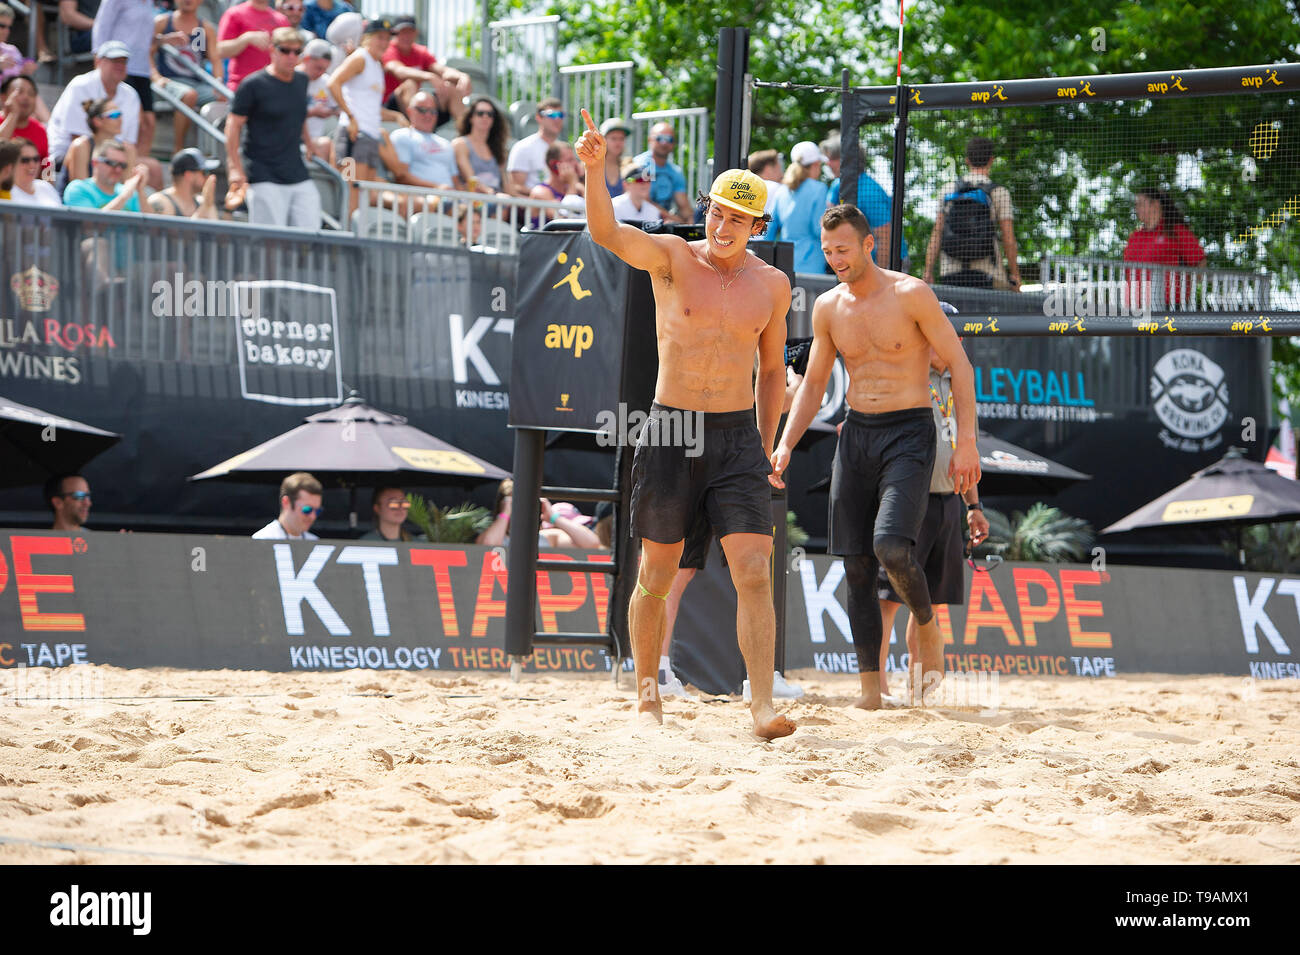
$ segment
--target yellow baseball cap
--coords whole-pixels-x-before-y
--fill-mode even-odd
[[[710,199],[730,209],[757,217],[762,217],[765,213],[767,191],[766,182],[753,173],[743,169],[730,169],[720,174],[714,181],[709,195]]]

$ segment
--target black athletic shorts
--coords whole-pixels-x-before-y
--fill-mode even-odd
[[[753,409],[723,413],[704,413],[668,408],[655,403],[643,428],[633,457],[631,511],[632,525],[637,536],[659,543],[671,544],[690,538],[702,558],[707,551],[710,530],[720,538],[733,533],[772,534],[770,463],[763,448]]]
[[[936,454],[936,429],[930,408],[923,407],[869,415],[849,410],[837,444],[831,477],[829,511],[829,553],[843,556],[872,554],[874,536],[891,535],[917,541],[926,510],[933,464]]]
[[[135,90],[140,100],[141,112],[154,112],[153,94],[150,77],[127,76],[125,80],[126,84]]]
[[[932,605],[963,604],[965,595],[963,564],[964,541],[962,531],[963,505],[957,494],[930,494],[922,526],[916,542],[915,555],[924,572]],[[895,590],[882,566],[879,570],[877,592],[879,599],[900,603],[905,603]]]

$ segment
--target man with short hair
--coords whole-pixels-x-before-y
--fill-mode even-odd
[[[783,188],[781,181],[783,172],[781,153],[774,149],[765,149],[750,154],[747,165],[750,172],[758,176],[766,182],[768,193],[765,212],[771,214],[779,193],[779,188]]]
[[[506,185],[509,194],[524,198],[528,197],[533,189],[549,176],[546,158],[547,149],[558,139],[563,127],[565,116],[562,102],[558,98],[548,97],[540,102],[536,112],[538,131],[517,141],[509,152],[507,167],[510,180]]]
[[[403,488],[395,486],[377,487],[372,496],[372,509],[375,525],[370,531],[361,536],[360,540],[412,542],[417,538],[404,526],[411,504]]]
[[[199,149],[192,147],[174,154],[171,161],[172,185],[166,189],[152,194],[148,199],[148,210],[154,214],[214,220],[219,218],[215,203],[216,172],[220,167],[219,161],[206,157]]]
[[[333,47],[328,41],[318,38],[306,43],[297,69],[308,77],[307,94],[308,102],[306,123],[310,140],[312,154],[333,165],[333,138],[325,133],[326,119],[339,115],[339,108],[329,91],[329,71],[332,61]]]
[[[86,119],[85,102],[103,99],[112,100],[122,113],[120,132],[117,138],[126,148],[128,165],[134,165],[136,160],[136,146],[139,130],[141,107],[140,99],[134,88],[125,82],[131,50],[119,41],[110,41],[98,49],[93,70],[75,77],[68,82],[52,110],[48,127],[50,157],[60,166],[72,140],[81,135],[94,137]]]
[[[385,135],[380,147],[380,158],[399,184],[428,188],[451,189],[456,172],[454,155],[450,141],[436,134],[434,130],[438,112],[437,100],[431,92],[421,89],[409,102],[410,127],[401,128]]]
[[[246,78],[237,89],[226,126],[228,181],[232,195],[227,200],[227,207],[245,191],[251,224],[318,230],[321,224],[321,199],[302,158],[301,147],[312,148],[307,125],[307,75],[294,69],[304,46],[298,31],[286,26],[274,29],[270,65]],[[246,124],[248,136],[240,144]]]
[[[44,498],[54,515],[52,530],[77,532],[82,529],[88,518],[92,503],[89,484],[81,474],[64,474],[52,478],[44,485]]]
[[[280,515],[251,536],[255,540],[319,540],[318,536],[309,531],[322,511],[321,505],[323,489],[319,481],[307,472],[296,472],[283,480],[279,490]]]
[[[675,129],[668,123],[662,122],[653,126],[650,131],[650,148],[634,158],[641,163],[654,163],[655,179],[651,189],[651,201],[661,209],[663,221],[667,223],[688,223],[694,220],[691,205],[686,193],[687,185],[685,176],[681,168],[670,159],[676,144]]]
[[[36,84],[28,75],[19,74],[10,77],[0,84],[0,140],[20,138],[25,139],[36,147],[43,161],[47,159],[49,154],[47,129],[34,116],[39,93]]]
[[[304,42],[315,38],[314,32],[310,37],[305,36],[309,31],[302,27],[302,22],[304,18],[304,0],[276,0],[275,9],[285,17],[291,27],[299,30],[304,36]]]
[[[115,211],[141,212],[140,195],[149,198],[148,169],[143,163],[137,164],[131,176],[123,181],[128,164],[126,147],[118,140],[106,140],[96,147],[92,157],[91,177],[69,183],[64,192],[63,201],[65,206]]]
[[[1014,232],[1013,210],[1009,190],[991,181],[989,173],[996,154],[992,140],[977,136],[968,141],[966,152],[967,175],[963,179],[947,183],[940,194],[938,211],[926,254],[924,281],[933,285],[935,259],[939,258],[939,282],[944,284],[1018,291],[1020,286],[1017,245]]]
[[[769,453],[780,415],[785,386],[784,345],[791,290],[787,276],[747,251],[747,242],[765,228],[765,185],[746,170],[726,170],[713,182],[705,212],[706,239],[692,243],[672,234],[653,235],[616,221],[604,180],[605,141],[584,108],[585,130],[576,152],[588,169],[587,218],[592,239],[651,277],[656,305],[660,361],[652,409],[634,456],[630,514],[643,551],[629,613],[637,682],[639,717],[663,723],[657,671],[665,623],[666,599],[676,576],[685,541],[703,521],[720,537],[738,598],[736,630],[752,689],[751,713],[755,735],[769,740],[792,734],[797,726],[772,708],[775,626],[771,587],[772,526]],[[686,432],[683,416],[692,416],[703,440],[696,445],[657,439],[678,420],[678,434]]]
[[[229,61],[227,86],[236,91],[245,78],[258,73],[268,67],[272,60],[273,30],[289,26],[288,18],[270,7],[270,0],[245,0],[226,9],[220,19],[218,29],[218,56]]]
[[[976,441],[974,373],[954,330],[933,292],[917,278],[877,267],[869,256],[874,242],[867,219],[855,206],[839,205],[828,209],[822,219],[822,250],[841,284],[818,297],[812,310],[813,338],[806,371],[772,460],[772,482],[778,489],[794,448],[819,409],[838,351],[848,372],[848,414],[837,445],[830,487],[829,552],[842,556],[848,588],[848,613],[858,661],[862,695],[854,704],[865,709],[880,709],[879,656],[882,628],[876,587],[877,567],[883,565],[894,588],[917,620],[922,672],[918,685],[924,701],[943,676],[943,639],[932,608],[925,576],[914,553],[925,512],[937,440],[928,389],[931,346],[951,370],[956,410],[956,444],[948,470],[958,495],[977,485],[981,473]]]
[[[888,266],[891,236],[892,202],[890,195],[864,168],[859,174],[856,205],[868,220],[874,239],[872,257],[878,265]],[[828,157],[827,164],[834,178],[829,191],[827,202],[828,207],[840,204],[842,183],[841,176],[841,140],[837,131],[820,144],[821,151]],[[904,236],[901,243],[900,257],[902,262],[901,272],[910,272],[910,258],[908,245]]]
[[[459,121],[466,109],[465,98],[472,93],[472,82],[468,74],[439,64],[436,57],[425,47],[417,43],[417,24],[412,16],[400,16],[394,21],[394,34],[382,58],[385,75],[384,107],[405,114],[410,101],[425,82],[432,86],[439,110],[434,127],[439,127],[449,120]]]

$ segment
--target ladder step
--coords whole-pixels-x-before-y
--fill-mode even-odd
[[[618,573],[617,565],[612,561],[580,561],[539,558],[536,564],[537,570],[572,571],[584,571],[604,573],[614,575]]]
[[[602,633],[578,633],[574,632],[560,633],[536,632],[533,636],[533,645],[575,645],[609,647],[613,647],[613,639],[610,635]]]
[[[619,502],[620,492],[612,489],[574,488],[573,487],[543,486],[540,490],[541,496],[554,501],[562,500],[567,501],[582,501],[586,502],[599,501]]]

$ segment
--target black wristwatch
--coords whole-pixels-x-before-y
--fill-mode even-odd
[[[981,502],[977,501],[976,502],[967,504],[967,511],[978,510],[983,511],[983,507]]]

